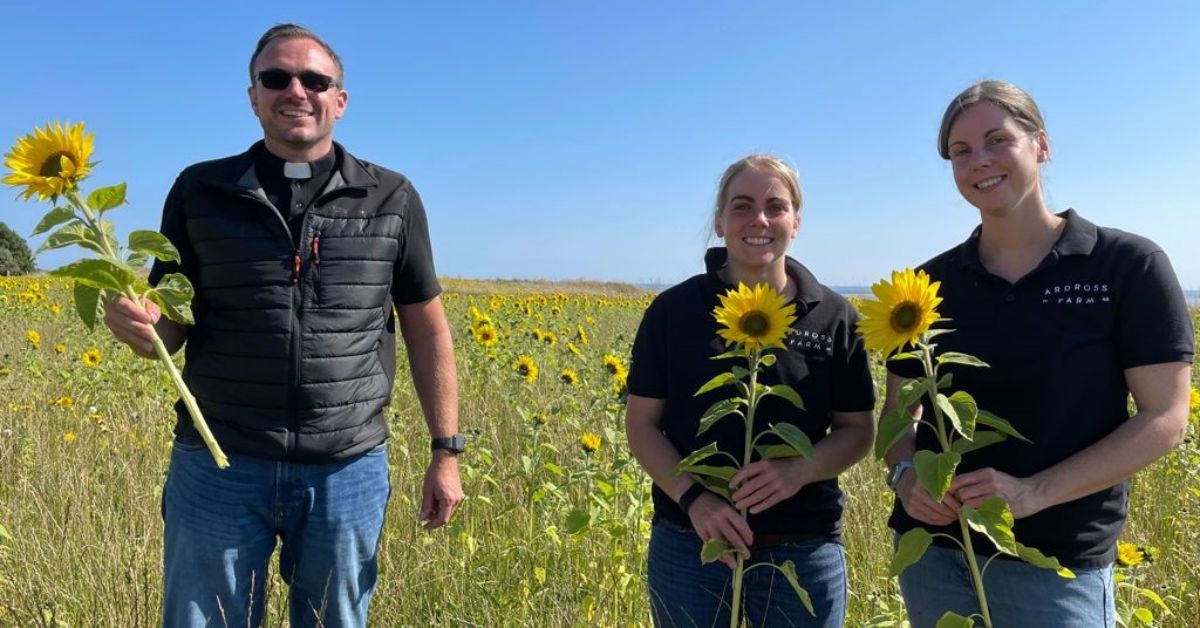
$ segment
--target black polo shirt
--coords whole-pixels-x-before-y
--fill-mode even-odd
[[[964,454],[959,473],[989,467],[1024,478],[1058,463],[1103,438],[1129,417],[1124,369],[1157,363],[1190,362],[1193,358],[1193,331],[1184,296],[1166,255],[1156,244],[1142,237],[1114,229],[1098,227],[1069,210],[1059,215],[1067,220],[1061,236],[1039,266],[1013,284],[986,271],[979,259],[980,227],[964,242],[920,266],[941,284],[941,315],[952,320],[942,326],[956,331],[937,337],[938,351],[963,351],[989,363],[990,369],[952,366],[941,371],[953,373],[953,389],[969,391],[981,408],[1009,421],[1033,443],[1013,439]],[[1016,538],[1071,567],[1096,568],[1112,562],[1126,515],[1129,481],[1015,521]],[[959,537],[957,524],[938,529],[912,520],[897,500],[889,524],[901,534],[918,525]],[[888,369],[906,378],[920,375],[916,361],[889,362]],[[924,428],[917,431],[917,449],[939,450],[934,432]],[[976,535],[974,543],[981,553],[991,554],[991,543]],[[935,544],[957,547],[947,539],[935,538]],[[934,416],[927,404],[924,416]]]
[[[628,382],[630,394],[666,400],[659,426],[682,457],[713,442],[740,459],[744,444],[744,425],[737,415],[724,418],[702,435],[697,436],[698,420],[715,401],[733,396],[735,389],[728,386],[694,397],[696,390],[711,378],[740,362],[732,359],[709,359],[726,351],[725,343],[717,336],[718,326],[712,312],[728,287],[716,274],[726,261],[725,248],[713,248],[706,254],[707,273],[693,277],[659,294],[646,311],[635,339]],[[858,316],[847,300],[821,284],[803,265],[788,257],[786,270],[797,286],[795,332],[786,337],[787,351],[775,351],[777,363],[763,371],[759,381],[765,384],[788,383],[801,395],[807,411],[801,411],[779,397],[765,397],[756,414],[755,435],[773,423],[786,422],[801,427],[813,442],[818,442],[829,432],[831,411],[853,412],[873,410],[874,392],[866,353],[854,327]],[[840,540],[843,497],[835,478],[807,485],[793,497],[748,519],[753,531],[761,533]],[[674,501],[655,484],[652,492],[656,516],[689,528],[691,522]],[[763,439],[760,444],[780,441]]]

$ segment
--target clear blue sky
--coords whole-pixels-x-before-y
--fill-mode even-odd
[[[1054,210],[1074,207],[1095,222],[1147,235],[1167,250],[1185,289],[1200,289],[1200,216],[1195,188],[1200,161],[1200,5],[1190,2],[1013,2],[745,3],[595,1],[386,3],[106,2],[6,3],[0,40],[6,83],[0,103],[0,143],[6,151],[18,136],[51,119],[83,120],[96,132],[99,166],[89,185],[128,181],[131,204],[113,216],[120,231],[158,227],[162,200],[177,173],[189,163],[240,152],[262,134],[246,100],[248,56],[261,32],[276,22],[297,21],[321,33],[344,58],[351,101],[334,137],[359,156],[405,173],[417,184],[428,208],[439,274],[468,277],[588,278],[671,283],[699,271],[716,179],[727,164],[751,150],[778,153],[798,165],[806,197],[803,231],[791,250],[827,284],[868,284],[895,268],[918,263],[966,238],[979,214],[956,194],[949,167],[935,152],[936,125],[948,100],[976,79],[1003,78],[1028,89],[1045,112],[1054,152],[1043,178]],[[0,189],[0,220],[27,235],[47,206],[22,203]],[[79,254],[60,251],[39,256],[40,267],[55,267]]]

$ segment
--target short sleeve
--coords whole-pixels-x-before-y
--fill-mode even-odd
[[[442,292],[435,271],[426,215],[421,199],[410,183],[396,193],[405,193],[402,231],[398,256],[393,273],[392,296],[396,305],[403,305],[426,302]]]
[[[666,350],[666,334],[660,301],[656,300],[647,309],[638,328],[633,345],[630,369],[627,379],[627,388],[631,394],[649,398],[666,398],[668,393],[666,364],[668,358]]]
[[[1185,297],[1166,254],[1159,249],[1138,259],[1128,271],[1124,280],[1125,285],[1117,306],[1114,336],[1120,366],[1124,369],[1152,364],[1175,362],[1192,362],[1194,354],[1194,333]]]
[[[831,410],[838,412],[857,412],[874,410],[875,394],[874,383],[871,375],[869,356],[862,337],[857,331],[858,314],[848,307],[849,314],[843,326],[842,337],[835,351],[835,365],[831,385]]]
[[[196,259],[187,232],[185,210],[183,206],[183,193],[181,180],[177,178],[167,196],[163,210],[160,231],[176,248],[180,254],[180,262],[155,260],[151,268],[148,279],[150,285],[157,285],[164,276],[173,273],[183,273],[194,285],[196,281]]]

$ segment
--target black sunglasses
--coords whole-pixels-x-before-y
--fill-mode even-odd
[[[258,80],[263,87],[272,90],[283,90],[289,87],[293,78],[298,78],[303,88],[307,91],[317,93],[325,92],[331,87],[337,87],[337,81],[329,76],[311,71],[304,71],[297,74],[293,74],[285,70],[279,69],[267,69],[257,73]]]

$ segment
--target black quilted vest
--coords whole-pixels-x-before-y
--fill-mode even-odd
[[[195,258],[195,326],[188,331],[184,377],[224,451],[277,460],[328,462],[365,452],[386,440],[387,424],[382,410],[388,402],[395,372],[395,344],[390,291],[411,184],[401,175],[357,160],[339,146],[341,164],[304,219],[297,249],[282,217],[268,202],[256,178],[250,153],[193,166],[180,175],[187,236]],[[185,409],[179,402],[177,433],[198,440]]]

